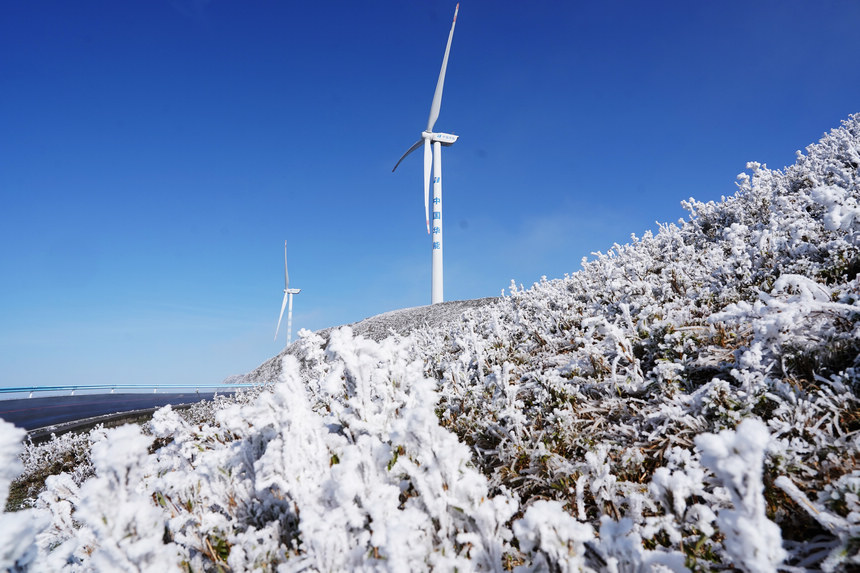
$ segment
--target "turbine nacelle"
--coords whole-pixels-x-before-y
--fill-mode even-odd
[[[444,146],[449,146],[456,142],[459,136],[457,135],[438,132],[428,132],[426,131],[422,133],[422,139],[427,140],[428,138],[431,143],[438,142]]]

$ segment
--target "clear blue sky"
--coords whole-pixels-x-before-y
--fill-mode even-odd
[[[230,374],[247,372],[282,349],[284,338],[272,342],[283,290],[282,246],[289,239],[291,285],[303,290],[295,299],[294,328],[318,329],[429,302],[431,249],[425,229],[420,152],[391,174],[392,166],[424,129],[454,8],[454,0],[303,2],[247,0],[29,1],[3,3],[0,34],[0,386],[82,383],[217,383]],[[678,202],[691,196],[707,201],[735,192],[734,178],[752,159],[778,168],[794,162],[796,153],[860,108],[860,1],[769,1],[579,2],[462,0],[437,129],[461,136],[445,153],[445,299],[497,296],[513,279],[524,285],[578,270],[581,258],[685,215]]]

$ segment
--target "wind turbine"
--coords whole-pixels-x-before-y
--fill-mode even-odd
[[[289,288],[289,277],[287,263],[287,242],[285,241],[284,249],[285,257],[285,282],[284,297],[276,330],[274,339],[276,340],[285,308],[288,307],[287,330],[287,346],[289,346],[291,341],[292,311],[293,299],[293,295],[301,292],[301,289],[293,289]]]
[[[450,146],[459,138],[455,135],[432,131],[439,115],[446,71],[459,6],[459,2],[456,7],[444,54],[441,68],[431,106],[430,113],[426,129],[422,132],[421,137],[398,161],[392,171],[394,172],[403,159],[423,144],[424,148],[424,194],[427,231],[431,235],[432,253],[432,271],[431,304],[435,304],[443,301],[443,259],[442,210],[441,146]],[[433,175],[433,215],[432,235],[429,205],[429,186],[431,175],[431,163]]]

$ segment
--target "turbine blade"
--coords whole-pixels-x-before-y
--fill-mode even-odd
[[[280,324],[282,320],[285,308],[287,303],[288,293],[285,292],[284,298],[283,300],[279,318],[274,338],[276,341],[279,330]]]
[[[437,84],[432,102],[426,131],[431,132],[439,115],[444,83],[451,44],[454,32],[459,5],[459,2],[455,9],[454,17],[450,31]]]
[[[430,139],[426,138],[424,141],[424,192],[425,214],[428,234],[430,234],[429,211],[429,189],[431,174],[432,156]]]
[[[399,165],[403,160],[407,156],[418,148],[422,144],[423,138],[417,142],[411,147],[410,147],[408,151],[403,154],[396,164],[392,170],[393,173]]]
[[[285,244],[284,248],[285,254],[285,290],[289,288],[289,279],[287,263],[287,242],[285,239]]]

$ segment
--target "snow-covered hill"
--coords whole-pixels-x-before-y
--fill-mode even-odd
[[[396,310],[373,316],[352,324],[347,325],[355,335],[378,341],[392,335],[408,335],[417,329],[440,328],[461,318],[466,310],[490,304],[498,300],[492,297],[472,300],[448,301],[437,304]],[[274,357],[268,360],[252,371],[244,375],[232,376],[224,380],[225,384],[247,383],[254,384],[266,384],[279,380],[282,369],[282,361],[285,355],[298,351],[298,341]],[[315,332],[327,342],[332,332],[341,327],[332,327]],[[300,336],[308,336],[311,332],[301,332]]]
[[[36,570],[348,571],[353,570],[682,571],[686,570],[849,571],[860,565],[860,121],[857,114],[800,154],[795,165],[778,172],[751,162],[736,194],[718,203],[685,202],[691,217],[584,262],[579,272],[523,290],[512,285],[508,295],[411,331],[369,338],[347,327],[324,333],[304,332],[283,358],[278,382],[255,396],[219,408],[210,422],[189,422],[168,408],[157,412],[146,434],[133,426],[91,435],[91,471],[51,477],[31,509],[0,515],[0,565]],[[19,472],[14,463],[21,432],[0,427],[0,490]]]

